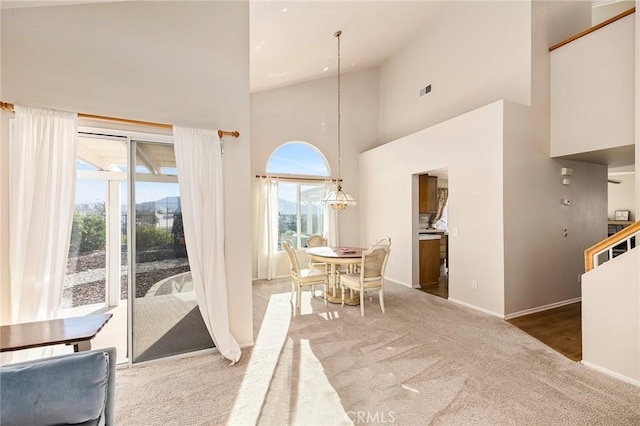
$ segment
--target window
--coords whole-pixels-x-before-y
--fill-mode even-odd
[[[126,265],[126,226],[121,225],[122,200],[126,200],[127,188],[126,174],[121,171],[127,164],[127,144],[122,138],[92,135],[80,132],[78,140],[78,153],[75,209],[73,219],[65,283],[60,308],[71,309],[98,304],[117,306],[120,300],[127,298],[126,272],[122,271],[121,265]]]
[[[280,244],[285,240],[295,248],[306,247],[306,239],[313,234],[323,234],[324,228],[324,205],[322,201],[326,194],[326,184],[320,179],[317,183],[306,180],[300,176],[329,177],[330,173],[327,162],[323,155],[313,146],[304,142],[288,142],[278,147],[269,158],[266,168],[266,173],[280,176],[288,175],[293,177],[280,180],[278,184],[278,249],[282,249]],[[294,176],[299,176],[297,180]]]

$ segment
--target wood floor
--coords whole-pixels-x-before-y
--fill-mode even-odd
[[[512,319],[507,321],[518,328],[544,343],[548,346],[574,361],[581,361],[582,357],[581,314],[581,303],[577,302],[557,308]],[[442,276],[438,284],[422,286],[419,290],[447,299],[448,297],[448,283],[447,276]]]
[[[578,302],[557,308],[520,317],[508,320],[508,322],[524,331],[570,359],[579,362],[582,358],[581,313],[581,302]]]
[[[438,284],[426,285],[420,287],[419,289],[424,292],[438,296],[445,299],[448,299],[448,279],[446,275],[441,276]]]

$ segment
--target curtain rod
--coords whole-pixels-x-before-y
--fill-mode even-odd
[[[337,179],[329,178],[316,178],[294,177],[287,176],[269,175],[256,175],[255,178],[274,178],[279,180],[292,181],[299,181],[320,182],[324,182],[328,181],[337,182]],[[339,180],[342,181],[342,179]]]
[[[170,124],[144,121],[129,119],[104,116],[82,113],[78,113],[78,117],[87,119],[110,122],[135,125],[167,129],[171,129],[174,127]],[[232,131],[218,130],[219,139],[226,135],[227,136],[232,136],[237,139],[240,135],[238,131]],[[14,104],[0,101],[0,109],[14,112]]]

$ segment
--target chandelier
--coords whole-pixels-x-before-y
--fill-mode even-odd
[[[340,54],[340,37],[343,32],[339,30],[334,33],[334,35],[337,39],[337,88],[337,137],[338,159],[338,178],[336,182],[336,190],[329,193],[323,200],[323,202],[330,205],[333,209],[342,210],[350,206],[356,205],[357,203],[351,196],[342,190],[341,167],[341,149],[340,151],[341,134],[340,130],[341,126],[341,91]]]

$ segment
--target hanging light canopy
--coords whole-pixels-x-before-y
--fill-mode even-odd
[[[338,158],[338,177],[336,185],[336,190],[331,192],[324,198],[323,202],[328,204],[333,208],[337,210],[342,210],[350,206],[356,205],[357,203],[351,196],[342,190],[341,167],[341,153],[340,149],[341,135],[340,129],[341,125],[341,90],[340,56],[340,37],[343,32],[339,30],[334,33],[334,35],[337,39],[337,80],[338,84],[337,107],[337,136]]]

